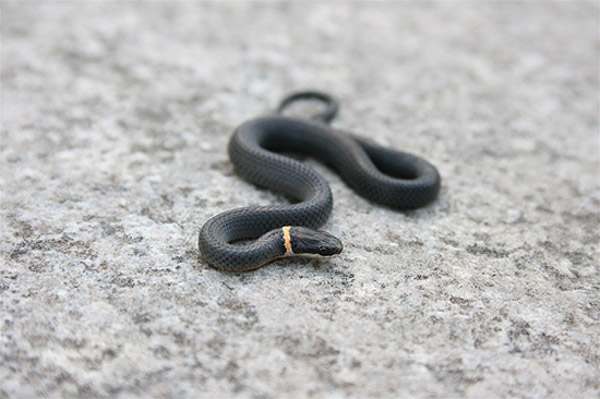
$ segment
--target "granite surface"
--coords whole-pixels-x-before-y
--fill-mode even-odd
[[[597,397],[600,393],[600,277],[599,7],[597,2],[535,3],[149,3],[1,2],[1,62],[0,397],[338,398],[459,397]],[[228,274],[208,268],[197,255],[196,232],[210,216],[239,205],[282,203],[285,199],[244,182],[234,174],[225,150],[229,135],[242,121],[270,111],[287,92],[308,87],[331,91],[343,102],[335,126],[368,135],[380,143],[420,154],[438,166],[444,181],[439,201],[418,211],[396,212],[375,205],[355,195],[334,172],[308,159],[331,183],[336,206],[325,228],[343,239],[346,250],[332,261],[287,259],[247,274]]]

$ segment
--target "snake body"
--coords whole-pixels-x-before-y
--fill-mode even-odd
[[[291,198],[295,202],[284,205],[256,206],[233,209],[212,217],[202,228],[199,235],[199,250],[208,264],[214,267],[230,271],[243,271],[255,269],[277,258],[294,255],[332,256],[342,251],[342,243],[329,233],[315,230],[324,224],[332,211],[333,199],[329,186],[324,178],[307,165],[281,154],[285,152],[298,153],[312,157],[332,167],[359,194],[376,203],[398,209],[410,209],[424,206],[436,198],[440,187],[440,176],[435,167],[417,156],[383,147],[367,140],[329,127],[326,123],[335,113],[338,104],[331,102],[327,114],[322,114],[319,121],[276,115],[257,118],[244,123],[235,130],[228,147],[229,156],[237,173],[257,186],[267,188]],[[297,98],[318,96],[311,92],[296,94],[285,99],[282,106]]]

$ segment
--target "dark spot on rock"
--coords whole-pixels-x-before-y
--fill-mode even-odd
[[[227,311],[221,313],[219,317],[219,322],[226,324],[232,324],[245,330],[251,329],[254,325],[258,323],[258,315],[251,304],[239,300],[236,298],[228,297],[222,299],[218,302],[222,309]]]
[[[30,271],[34,273],[40,273],[47,269],[48,267],[48,265],[44,263],[35,263],[28,265],[27,268]]]
[[[450,302],[456,304],[463,304],[461,305],[467,304],[471,301],[470,300],[458,297],[453,296],[450,298]]]
[[[188,339],[187,338],[185,334],[181,332],[175,332],[173,335],[175,339],[175,343],[176,343],[179,345],[192,345],[192,342]]]
[[[142,314],[139,314],[135,316],[134,316],[133,320],[136,325],[143,324],[147,323],[147,322],[151,321],[151,320],[150,316],[146,313]]]
[[[531,264],[534,260],[532,255],[527,254],[525,255],[519,256],[512,260],[516,268],[520,270],[523,270],[530,266]]]
[[[150,329],[146,328],[140,328],[140,333],[141,331],[144,335],[148,336],[148,337],[153,335],[153,333]]]
[[[171,200],[167,194],[161,194],[161,196],[160,197],[163,203],[164,204],[170,208],[172,208],[174,204],[174,202],[172,199]]]
[[[55,378],[56,383],[59,385],[65,382],[74,382],[74,380],[72,376],[68,373],[63,371],[59,373]]]
[[[225,346],[225,342],[222,337],[221,337],[216,336],[207,341],[206,346],[213,357],[219,357],[224,346]]]
[[[118,230],[108,223],[104,221],[103,220],[100,224],[101,228],[102,228],[103,232],[106,236],[109,236],[113,234]]]
[[[86,340],[81,338],[66,338],[61,341],[63,346],[72,348],[76,349],[80,349],[85,347],[86,345]]]
[[[119,275],[112,278],[111,282],[116,285],[120,287],[127,287],[131,288],[135,286],[136,285],[133,279],[130,277],[123,276]]]
[[[21,255],[26,254],[29,250],[28,248],[24,247],[20,247],[20,248],[13,250],[10,254],[11,259],[15,260]]]
[[[302,338],[285,335],[276,338],[276,341],[288,355],[298,358],[318,358],[338,355],[340,352],[336,349],[332,347],[321,337],[308,337]]]
[[[445,238],[441,238],[441,241],[448,245],[452,246],[453,247],[458,248],[460,247],[460,243],[458,241],[451,239]]]
[[[102,352],[102,358],[110,360],[116,357],[117,357],[118,353],[117,351],[111,348],[107,349]]]
[[[133,251],[134,255],[142,257],[147,255],[147,253],[144,249],[138,248],[134,248]]]
[[[560,342],[559,338],[553,336],[545,333],[546,332],[544,332],[540,334],[540,339],[549,344],[558,345]]]
[[[124,390],[124,387],[120,386],[110,386],[107,390],[107,391],[111,396],[115,396],[117,395]]]
[[[84,398],[88,398],[99,397],[98,393],[94,390],[90,384],[85,384],[77,387],[78,397]]]
[[[575,266],[583,265],[584,264],[593,262],[593,258],[590,254],[582,252],[583,251],[565,251],[564,253],[565,257],[571,261]],[[577,271],[573,270],[574,274]]]
[[[506,251],[501,249],[497,249],[476,245],[478,244],[473,244],[466,248],[467,252],[476,255],[480,255],[492,257],[497,258],[503,258],[510,254]]]
[[[161,345],[152,349],[154,354],[156,358],[161,359],[170,359],[171,355],[167,348]]]
[[[567,325],[571,327],[575,327],[577,323],[576,324],[575,314],[572,312],[570,312],[566,314],[563,320]]]

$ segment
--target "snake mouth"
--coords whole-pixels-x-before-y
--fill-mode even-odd
[[[338,238],[333,237],[335,240],[331,242],[326,245],[321,245],[318,251],[315,255],[322,257],[329,258],[338,256],[343,250],[343,246],[341,242]]]

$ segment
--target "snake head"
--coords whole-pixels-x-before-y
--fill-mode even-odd
[[[327,257],[336,255],[342,252],[343,246],[341,241],[333,235],[323,231],[313,230],[308,228],[295,226],[290,228],[290,241],[293,254],[298,255],[310,255],[318,257]]]

